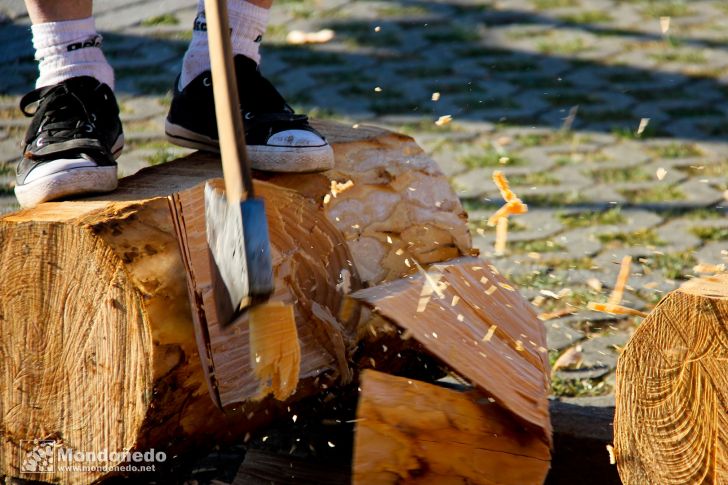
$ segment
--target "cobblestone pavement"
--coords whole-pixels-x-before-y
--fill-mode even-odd
[[[557,372],[553,392],[563,395],[609,394],[617,355],[640,320],[585,311],[586,301],[603,301],[614,283],[622,255],[634,256],[625,305],[646,311],[666,293],[694,275],[697,263],[728,264],[728,219],[725,211],[728,173],[728,4],[722,1],[636,0],[404,0],[398,1],[286,0],[275,9],[264,50],[263,68],[298,109],[317,117],[380,124],[412,134],[443,167],[470,212],[475,243],[533,299],[545,293],[539,312],[572,308],[576,313],[546,322],[551,357],[579,344],[584,359],[580,369]],[[115,68],[128,144],[119,165],[127,175],[146,165],[164,162],[186,152],[163,142],[163,121],[170,99],[169,90],[188,40],[195,11],[194,1],[97,0],[97,25],[104,33],[105,51]],[[32,87],[36,71],[22,2],[4,0],[0,2],[0,63],[0,174],[2,211],[13,210],[12,166],[26,122],[16,108],[21,95]],[[507,257],[492,256],[494,234],[483,221],[502,201],[490,179],[493,169],[503,169],[531,212],[512,220]],[[317,31],[326,27],[335,31],[335,40],[322,45],[290,46],[285,41],[289,30]],[[454,117],[451,123],[440,127],[433,122],[445,114]]]

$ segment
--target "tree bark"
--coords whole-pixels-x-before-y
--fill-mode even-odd
[[[509,414],[478,390],[464,392],[368,370],[362,374],[361,395],[357,412],[353,484],[439,484],[444,483],[503,484],[523,485],[543,483],[549,468],[550,454],[549,444],[536,434],[531,433]]]
[[[713,277],[694,280],[667,295],[641,324],[623,351],[618,363],[615,393],[615,456],[621,478],[625,484],[672,484],[725,483],[728,479],[728,333],[728,273]]]
[[[23,440],[49,439],[75,451],[88,452],[158,449],[170,455],[231,440],[283,413],[287,405],[271,400],[251,401],[258,383],[251,380],[247,351],[245,321],[218,336],[219,351],[232,348],[235,356],[215,370],[230,404],[223,413],[207,393],[209,362],[199,356],[192,319],[205,304],[185,283],[189,268],[181,256],[169,202],[189,202],[204,181],[221,176],[218,156],[199,153],[170,163],[146,169],[121,181],[116,193],[80,200],[46,204],[0,218],[0,405],[0,475],[20,476],[25,452],[34,445]],[[337,168],[323,174],[290,175],[259,175],[258,192],[266,199],[274,254],[278,301],[293,303],[302,350],[301,381],[293,399],[300,399],[332,384],[347,374],[346,362],[357,341],[358,309],[341,307],[346,293],[410,273],[413,260],[423,265],[472,252],[463,209],[438,168],[410,138],[373,128],[352,129],[332,124],[320,124],[335,150]],[[76,473],[58,471],[34,477],[64,483],[90,483],[107,475],[100,471]],[[119,462],[107,459],[89,465],[112,466]],[[199,231],[190,234],[195,246],[204,235]],[[204,259],[204,252],[189,256]]]

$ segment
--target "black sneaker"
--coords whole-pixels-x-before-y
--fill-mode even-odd
[[[333,150],[322,135],[309,125],[307,116],[294,113],[271,83],[263,77],[256,63],[240,54],[234,60],[245,130],[247,149],[253,169],[281,172],[305,172],[331,169],[334,164]],[[166,136],[172,143],[184,147],[219,152],[218,135],[210,70],[206,71],[189,83],[183,90],[179,91],[179,77],[175,83],[174,95],[166,122]]]
[[[117,186],[117,166],[115,159],[122,151],[124,140],[116,99],[110,87],[91,77],[85,76],[70,79],[55,85],[34,90],[23,97],[19,106],[25,115],[33,118],[24,138],[25,152],[17,167],[15,194],[21,206],[32,207],[40,203],[72,195],[113,191]],[[26,109],[37,102],[37,107],[33,113]]]

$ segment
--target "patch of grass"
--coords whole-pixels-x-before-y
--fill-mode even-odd
[[[570,259],[542,259],[539,264],[541,264],[551,269],[574,270],[588,270],[594,268],[595,263],[591,257],[583,257],[582,258]]]
[[[509,243],[510,248],[515,252],[524,253],[534,252],[539,253],[543,253],[564,251],[566,248],[562,245],[557,243],[550,239],[538,239],[540,240],[524,241],[514,241]]]
[[[525,147],[530,147],[547,145],[566,144],[576,144],[589,142],[589,137],[586,135],[569,131],[561,130],[545,133],[534,133],[522,135],[518,135],[516,139],[519,143]]]
[[[626,140],[637,140],[653,138],[663,134],[655,125],[654,123],[650,123],[641,133],[638,133],[638,125],[636,122],[634,128],[622,126],[612,127],[611,132],[615,137]]]
[[[620,232],[601,234],[597,236],[600,242],[609,246],[628,246],[632,247],[641,246],[663,246],[666,244],[657,234],[654,229],[642,229],[631,232]]]
[[[140,25],[147,27],[151,26],[168,25],[179,25],[179,20],[174,14],[170,13],[166,13],[158,16],[151,17],[147,19],[141,21]]]
[[[579,380],[563,379],[556,375],[551,378],[551,392],[553,396],[560,397],[576,397],[599,396],[605,395],[611,393],[611,387],[604,381],[597,379],[581,379]]]
[[[724,208],[719,209],[717,208],[701,208],[697,209],[678,209],[665,211],[660,214],[666,218],[672,218],[679,217],[694,220],[707,220],[723,218],[728,215],[728,211]]]
[[[660,17],[680,17],[692,14],[692,12],[689,8],[686,1],[682,0],[649,0],[647,6],[642,9],[642,13],[644,17],[651,17],[655,18]]]
[[[666,145],[650,147],[649,151],[657,157],[670,159],[694,157],[702,156],[703,152],[694,144],[678,143],[671,143]]]
[[[728,228],[724,227],[712,227],[709,226],[705,227],[692,227],[691,232],[702,240],[706,242],[711,241],[728,241]]]
[[[539,311],[544,312],[549,312],[554,311],[560,308],[569,307],[581,310],[586,308],[589,301],[604,302],[607,300],[607,295],[603,293],[599,293],[589,288],[585,288],[572,288],[571,292],[557,300],[555,299],[548,299],[539,307]]]
[[[408,6],[397,4],[391,5],[377,7],[376,10],[379,15],[385,17],[409,17],[426,15],[430,12],[427,8],[420,6]]]
[[[150,165],[157,165],[168,162],[177,158],[179,155],[168,148],[163,148],[158,150],[154,153],[144,158]]]
[[[511,185],[516,186],[528,186],[559,185],[560,181],[549,172],[531,172],[524,174],[518,174],[510,175],[509,178]]]
[[[692,64],[704,64],[708,62],[707,58],[703,52],[692,50],[670,50],[667,51],[649,54],[648,57],[660,63],[674,62]]]
[[[443,126],[439,126],[435,124],[435,120],[431,119],[424,119],[419,121],[406,123],[399,126],[396,130],[406,134],[429,133],[441,132],[444,133],[459,131],[463,130],[462,126],[455,121]]]
[[[716,176],[716,177],[723,176],[728,173],[728,160],[721,161],[723,162],[701,165],[696,165],[688,167],[686,170],[689,174],[697,176],[709,177]]]
[[[521,165],[524,163],[522,159],[507,153],[500,152],[490,147],[484,147],[482,152],[465,156],[460,160],[467,168],[472,169],[488,167],[516,166]],[[507,163],[501,163],[501,161],[505,161],[507,158]]]
[[[648,270],[661,270],[667,278],[674,280],[681,279],[686,279],[697,262],[697,261],[691,252],[680,252],[682,253],[659,254],[654,254],[641,261],[642,265]]]
[[[537,43],[537,48],[539,52],[546,54],[554,54],[569,55],[581,52],[590,49],[589,45],[582,38],[578,37],[564,41],[541,41]]]
[[[623,190],[619,192],[631,203],[636,204],[656,202],[663,202],[684,200],[687,198],[680,188],[674,185],[670,185],[659,183],[648,188],[636,190]]]
[[[560,16],[559,19],[565,22],[579,24],[585,24],[609,22],[614,18],[607,12],[603,10],[587,10],[572,14]]]
[[[494,232],[496,227],[487,225],[487,219],[483,219],[476,220],[470,219],[468,222],[468,226],[471,232],[481,233]],[[516,219],[518,218],[509,218],[508,224],[509,232],[520,232],[524,231],[528,228]]]
[[[593,211],[574,213],[558,213],[557,217],[562,224],[571,229],[578,228],[589,227],[595,225],[616,225],[623,224],[626,220],[619,207],[615,207],[604,211]]]
[[[592,171],[589,175],[597,182],[605,184],[612,184],[632,182],[642,182],[652,180],[653,176],[640,167],[626,167],[624,168],[614,168]]]
[[[546,206],[561,207],[585,202],[586,198],[578,191],[565,192],[544,194],[530,194],[524,197],[524,202],[530,205],[539,206]]]
[[[514,274],[508,276],[509,280],[516,285],[523,288],[544,289],[559,289],[559,290],[565,286],[566,282],[563,277],[554,274],[548,269],[541,268],[525,274]]]
[[[579,6],[579,0],[533,0],[532,2],[535,8],[542,10],[554,9],[558,8],[573,7]]]

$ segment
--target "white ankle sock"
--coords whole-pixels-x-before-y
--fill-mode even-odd
[[[232,33],[231,37],[233,54],[241,54],[259,63],[260,59],[259,47],[268,22],[269,10],[252,4],[244,0],[229,0],[227,4],[230,25]],[[210,69],[209,48],[207,34],[207,25],[204,10],[204,0],[198,0],[198,14],[195,20],[191,42],[184,57],[182,71],[178,88],[183,89],[186,85],[203,72]]]
[[[100,49],[102,37],[97,33],[93,16],[85,19],[43,23],[32,25],[33,43],[35,50],[35,59],[39,61],[39,76],[36,82],[36,88],[52,85],[73,77],[84,76],[91,76],[114,89],[114,77],[113,70]]]

